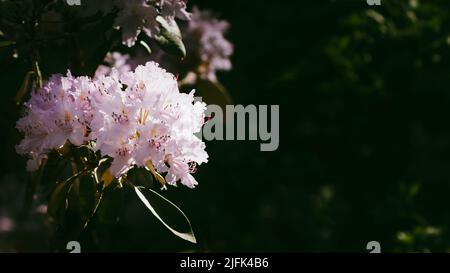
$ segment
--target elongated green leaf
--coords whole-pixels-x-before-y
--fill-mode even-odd
[[[95,215],[93,215],[93,224],[98,228],[109,228],[116,224],[119,218],[123,204],[123,189],[120,183],[116,180],[107,187],[103,189],[101,196],[94,210]]]
[[[59,222],[62,220],[66,210],[68,206],[68,194],[73,184],[74,180],[85,173],[87,171],[82,171],[69,178],[63,182],[57,184],[51,195],[47,211],[49,215]]]
[[[0,41],[0,47],[6,47],[12,45],[16,44],[15,43],[14,41]]]
[[[79,209],[83,220],[85,222],[90,218],[96,206],[96,188],[97,184],[94,175],[91,173],[80,177],[80,182],[78,190],[79,205]]]
[[[54,218],[57,222],[61,222],[64,216],[64,214],[68,206],[67,196],[71,186],[72,186],[72,183],[70,182],[65,181],[58,184],[51,195],[47,211],[50,216]]]
[[[159,15],[156,19],[159,25],[160,29],[160,35],[156,36],[155,39],[159,46],[165,51],[170,54],[180,57],[184,58],[186,55],[186,50],[182,40],[182,36],[179,28],[175,20],[168,21]]]
[[[168,229],[174,234],[179,237],[190,242],[195,243],[197,242],[194,234],[189,220],[183,212],[174,204],[170,201],[153,190],[144,188],[134,187],[134,189],[138,197],[157,219]],[[171,224],[180,220],[186,226],[178,229],[186,229],[183,231],[179,231],[171,227],[167,222],[171,220]],[[171,214],[177,217],[179,219],[170,219],[166,214]]]
[[[93,219],[96,214],[103,197],[104,189],[100,190],[102,191],[95,191],[94,194],[94,206],[92,211],[88,218],[85,221],[82,228],[84,230],[90,223]],[[95,186],[98,186],[100,183],[98,179],[97,172],[97,168],[91,172],[94,182]]]
[[[195,95],[201,97],[205,103],[209,105],[211,104],[218,105],[225,109],[226,105],[232,105],[233,101],[231,96],[224,86],[219,83],[220,82],[215,82],[207,80],[199,80],[194,87],[196,91]]]
[[[151,187],[153,183],[153,178],[152,173],[148,170],[144,168],[142,168],[134,167],[127,172],[127,180],[133,184],[133,185],[138,186]]]

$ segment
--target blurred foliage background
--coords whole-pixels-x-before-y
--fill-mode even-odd
[[[368,6],[365,0],[277,1],[236,0],[220,1],[190,0],[189,5],[212,10],[232,24],[228,37],[234,44],[233,71],[218,75],[222,83],[228,88],[236,104],[280,105],[280,146],[277,152],[259,152],[259,142],[237,141],[215,141],[206,143],[211,161],[200,168],[197,177],[200,185],[195,190],[171,187],[163,194],[181,206],[192,222],[200,244],[194,246],[175,238],[157,222],[133,196],[126,196],[120,223],[109,231],[110,243],[101,251],[164,251],[349,252],[366,252],[367,241],[380,241],[383,252],[442,252],[450,250],[450,200],[450,125],[447,119],[450,115],[450,27],[449,2],[444,0],[382,0],[382,6]],[[27,64],[19,61],[0,62],[1,103],[0,226],[0,251],[50,251],[49,231],[44,227],[45,218],[38,212],[25,212],[22,208],[28,175],[24,171],[24,159],[16,155],[14,149],[20,138],[14,126],[21,111],[13,100],[28,69]],[[86,245],[86,250],[99,251]]]

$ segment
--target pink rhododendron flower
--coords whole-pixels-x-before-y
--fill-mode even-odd
[[[204,103],[194,101],[193,92],[186,94],[179,92],[176,78],[153,62],[149,62],[144,65],[138,66],[135,70],[117,74],[113,69],[110,76],[100,75],[93,79],[86,77],[72,77],[69,72],[66,76],[56,75],[46,82],[44,87],[33,92],[30,100],[25,104],[26,110],[24,117],[17,122],[17,128],[24,133],[24,138],[17,148],[18,154],[26,154],[31,157],[27,167],[31,171],[36,170],[47,153],[63,146],[67,141],[76,146],[92,141],[94,151],[100,151],[101,155],[112,159],[110,171],[117,179],[135,166],[141,167],[154,168],[161,173],[167,173],[166,181],[173,186],[179,181],[190,188],[198,184],[192,175],[197,165],[207,162],[208,156],[205,150],[205,144],[195,136],[203,126],[206,107]]]

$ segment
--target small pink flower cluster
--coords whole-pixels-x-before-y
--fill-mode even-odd
[[[183,63],[187,67],[179,68],[180,62],[169,57],[162,50],[157,47],[152,48],[152,54],[148,55],[139,51],[132,57],[129,55],[118,52],[108,53],[104,61],[108,65],[101,65],[96,72],[96,76],[105,75],[110,75],[112,71],[111,68],[115,67],[119,73],[127,72],[138,64],[151,60],[157,62],[166,69],[172,72],[183,70],[197,73],[200,78],[212,81],[217,81],[217,71],[228,71],[232,69],[232,64],[230,58],[234,51],[234,46],[225,36],[230,26],[227,21],[217,19],[211,11],[207,10],[201,10],[196,7],[193,7],[190,21],[187,24],[181,25],[181,30],[186,47],[188,57],[196,61],[189,63]]]
[[[231,70],[232,66],[230,58],[234,50],[233,44],[224,37],[230,26],[227,21],[217,19],[211,11],[207,10],[200,10],[196,7],[193,7],[191,19],[187,25],[187,27],[182,28],[183,38],[185,42],[188,56],[190,55],[197,56],[201,61],[200,76],[205,79],[216,81],[216,71],[226,71]]]

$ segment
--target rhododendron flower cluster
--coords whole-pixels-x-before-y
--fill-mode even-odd
[[[68,142],[73,145],[78,146],[89,143],[94,151],[99,151],[103,157],[112,158],[110,173],[118,178],[135,166],[147,168],[165,174],[166,183],[174,185],[179,181],[190,188],[198,184],[192,175],[197,165],[207,162],[208,156],[205,150],[205,145],[195,134],[200,131],[204,123],[204,112],[207,106],[203,103],[194,101],[193,91],[189,94],[180,93],[178,87],[176,78],[153,62],[148,62],[132,71],[121,73],[112,72],[110,76],[100,76],[93,79],[86,77],[75,77],[68,73],[64,76],[56,75],[50,78],[43,88],[34,90],[29,101],[25,103],[26,113],[17,123],[17,128],[24,133],[24,140],[16,147],[18,153],[29,155],[28,169],[32,171],[38,168],[42,159],[51,151],[62,147]]]
[[[230,57],[233,53],[234,49],[233,45],[223,36],[229,30],[229,22],[215,18],[212,12],[207,10],[202,11],[195,7],[193,7],[191,19],[186,27],[182,28],[183,38],[186,44],[187,55],[197,56],[201,63],[199,70],[201,77],[207,79],[214,81],[216,80],[216,71],[221,70],[226,71],[232,68]]]

